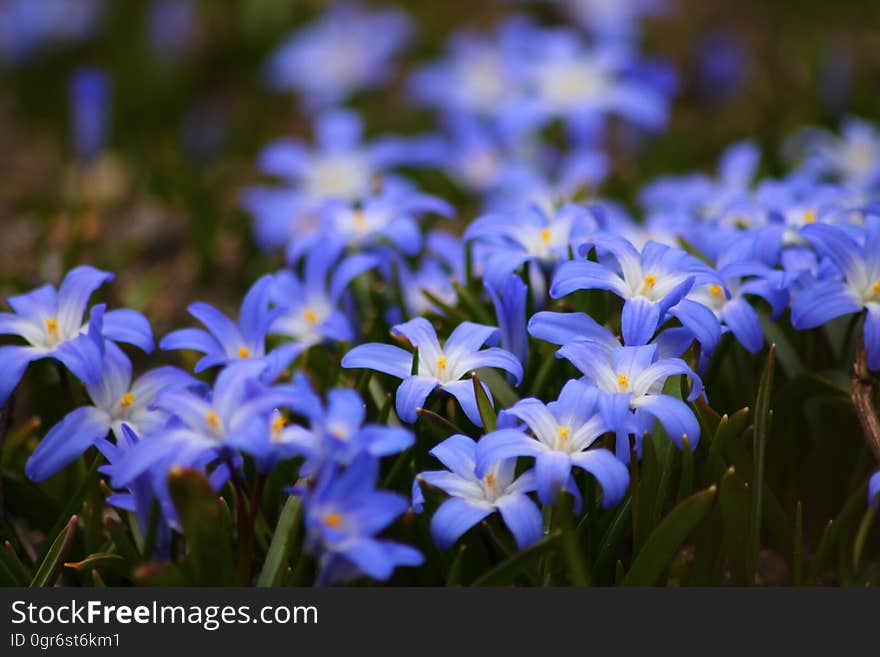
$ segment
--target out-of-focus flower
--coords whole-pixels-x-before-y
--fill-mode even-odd
[[[104,304],[93,308],[91,322],[84,326],[83,317],[89,297],[98,287],[114,278],[113,274],[87,266],[80,266],[69,271],[58,289],[51,285],[45,285],[25,294],[10,297],[6,300],[15,313],[0,313],[0,334],[20,336],[28,342],[27,346],[9,345],[0,347],[0,360],[3,364],[0,374],[0,404],[5,402],[22,377],[29,363],[39,359],[51,357],[63,363],[71,372],[85,383],[95,385],[100,381],[104,339],[132,344],[149,353],[153,348],[153,338],[149,323],[143,315],[131,309],[120,309],[104,312]]]
[[[154,55],[161,60],[172,62],[179,59],[186,54],[192,47],[198,32],[199,11],[195,0],[153,0],[150,7],[147,26],[149,43]]]
[[[340,303],[348,285],[352,280],[377,264],[375,256],[363,254],[355,254],[341,258],[343,245],[336,236],[328,234],[321,247],[310,250],[303,261],[303,277],[299,277],[291,270],[283,270],[275,273],[271,290],[271,298],[283,311],[275,316],[269,327],[269,334],[286,336],[306,348],[324,340],[347,341],[354,339],[355,332],[350,320],[340,308]]]
[[[321,586],[366,576],[376,580],[387,580],[398,566],[418,566],[425,560],[418,550],[394,541],[376,538],[376,534],[382,531],[407,509],[409,503],[401,495],[375,489],[378,472],[378,463],[371,455],[362,454],[339,475],[334,468],[328,468],[319,478],[317,486],[305,495],[306,550],[318,558],[320,570],[316,584]]]
[[[496,344],[499,338],[498,328],[463,321],[450,335],[442,348],[434,328],[425,318],[416,318],[392,328],[393,334],[407,339],[418,351],[418,372],[412,374],[414,355],[396,346],[377,343],[359,345],[347,353],[342,360],[342,367],[373,369],[403,380],[396,394],[396,411],[403,421],[413,423],[417,418],[417,409],[423,407],[428,396],[437,386],[454,396],[471,422],[478,426],[482,425],[473,384],[470,379],[461,380],[463,376],[480,367],[500,368],[514,375],[517,386],[522,377],[522,366],[515,356],[506,350],[492,346],[487,349],[480,349],[485,344]],[[483,384],[486,394],[490,395],[488,388]]]
[[[499,461],[487,469],[481,478],[475,474],[477,445],[471,438],[458,434],[450,437],[430,450],[431,454],[450,470],[425,471],[417,475],[413,488],[414,509],[421,510],[424,500],[420,485],[424,483],[443,490],[451,496],[437,510],[431,520],[431,534],[440,548],[448,548],[464,533],[483,519],[497,511],[513,535],[519,548],[524,549],[541,538],[543,526],[541,512],[527,494],[535,489],[535,479],[532,470],[514,479],[515,458]]]
[[[875,508],[878,506],[878,496],[880,496],[880,471],[873,473],[868,484],[868,499],[870,504]]]
[[[816,280],[798,293],[792,305],[791,317],[792,325],[798,329],[807,329],[819,326],[836,317],[866,310],[863,333],[869,369],[880,370],[880,219],[872,216],[867,219],[862,243],[858,243],[839,227],[818,223],[803,227],[801,234],[833,262],[839,271],[839,275]]]
[[[476,474],[483,477],[490,466],[501,460],[519,456],[535,457],[534,472],[539,500],[545,504],[553,504],[560,490],[576,489],[571,474],[572,467],[578,467],[593,475],[603,488],[603,506],[607,508],[616,504],[624,497],[629,481],[628,470],[611,452],[603,448],[588,449],[598,437],[610,430],[599,410],[600,391],[596,387],[572,379],[563,388],[557,400],[546,405],[536,398],[523,399],[500,414],[499,421],[505,424],[508,419],[525,423],[534,436],[530,436],[519,429],[504,428],[488,434],[480,440],[477,446]]]
[[[102,11],[102,0],[7,0],[0,4],[0,55],[13,61],[22,59],[44,47],[78,41],[87,38],[94,31]]]
[[[71,120],[74,152],[81,161],[87,162],[95,158],[103,149],[106,143],[110,95],[110,82],[105,71],[95,68],[83,68],[75,72],[70,80]]]
[[[194,368],[197,373],[218,365],[225,365],[242,360],[260,360],[267,365],[264,374],[268,380],[274,379],[305,347],[300,344],[285,344],[268,353],[266,349],[266,337],[273,322],[284,312],[284,308],[270,308],[270,298],[274,281],[272,275],[265,275],[254,283],[243,300],[238,321],[233,321],[209,304],[201,302],[192,303],[187,310],[204,325],[207,330],[192,328],[179,329],[165,336],[160,343],[160,348],[164,350],[190,349],[204,354]]]
[[[528,336],[526,324],[526,308],[528,288],[521,278],[511,274],[499,289],[487,283],[486,288],[492,299],[500,332],[500,342],[503,347],[515,355],[525,368],[528,360]]]
[[[412,24],[407,15],[399,11],[366,11],[355,4],[343,3],[331,7],[321,18],[311,25],[295,33],[278,49],[269,62],[267,72],[270,84],[276,89],[297,91],[304,106],[315,109],[345,101],[355,92],[378,84],[388,77],[394,57],[406,43],[412,32]]]
[[[512,215],[504,212],[486,215],[477,219],[466,229],[465,240],[478,240],[487,245],[485,252],[485,280],[493,286],[501,286],[509,275],[526,262],[535,262],[544,270],[550,270],[561,261],[569,258],[570,251],[574,250],[598,228],[596,221],[585,207],[574,204],[567,204],[549,216],[536,206]]]
[[[132,383],[132,366],[127,356],[114,343],[106,343],[101,380],[97,385],[86,385],[93,405],[80,407],[72,411],[49,431],[28,459],[25,470],[28,477],[35,481],[41,481],[51,476],[85,452],[88,448],[112,433],[119,441],[122,437],[122,427],[126,425],[138,434],[151,432],[163,427],[171,416],[167,411],[151,407],[157,396],[166,389],[195,387],[201,384],[181,370],[173,367],[163,367],[147,372]]]

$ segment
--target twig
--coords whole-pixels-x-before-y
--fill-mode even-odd
[[[863,430],[866,439],[877,460],[880,461],[880,420],[874,407],[872,398],[875,381],[870,375],[867,364],[867,353],[863,341],[858,341],[856,359],[853,365],[854,375],[852,382],[850,396]]]

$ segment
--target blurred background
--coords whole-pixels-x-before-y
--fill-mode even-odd
[[[199,298],[232,309],[251,280],[280,263],[253,247],[250,218],[241,208],[241,191],[259,178],[253,161],[263,145],[282,136],[308,136],[310,125],[293,94],[271,90],[265,79],[266,60],[292,32],[308,24],[334,3],[315,0],[0,0],[0,297],[58,279],[67,268],[86,262],[117,273],[116,302],[147,312],[158,335],[184,319],[187,304]],[[874,119],[880,115],[880,3],[855,0],[740,0],[734,1],[670,0],[643,25],[642,47],[646,55],[668,61],[679,75],[670,128],[645,140],[637,150],[619,153],[603,192],[627,202],[640,184],[660,174],[712,169],[725,144],[751,137],[764,147],[763,174],[779,171],[778,147],[793,130],[806,125],[836,126],[848,114]],[[448,34],[463,27],[486,29],[511,11],[522,11],[547,24],[572,23],[566,2],[500,0],[411,2],[366,2],[367,6],[402,8],[413,17],[418,36],[400,54],[400,64],[386,86],[356,94],[348,104],[365,114],[368,134],[413,133],[431,129],[431,116],[408,101],[403,84],[411,66],[441,54]],[[446,196],[448,183],[425,174],[418,182],[426,189]],[[470,220],[468,203],[458,203],[463,220]]]

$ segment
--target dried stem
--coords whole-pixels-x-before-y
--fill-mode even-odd
[[[859,341],[856,353],[856,359],[853,365],[854,375],[852,382],[850,396],[863,430],[865,437],[877,460],[880,461],[880,421],[873,403],[873,390],[876,382],[869,372],[867,364],[867,354],[863,341]]]

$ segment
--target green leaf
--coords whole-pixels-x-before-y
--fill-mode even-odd
[[[634,561],[623,581],[624,586],[652,586],[657,584],[666,569],[673,560],[682,544],[706,516],[712,507],[717,490],[714,486],[694,494],[677,505],[661,522],[648,538],[647,542]]]
[[[650,435],[646,435],[643,440],[642,447],[642,459],[638,466],[638,493],[636,498],[638,503],[634,518],[634,534],[635,554],[639,551],[645,540],[654,527],[656,505],[662,505],[663,501],[658,499],[658,481],[659,477],[657,455],[654,440]]]
[[[513,555],[475,580],[472,585],[476,587],[485,586],[493,586],[512,585],[519,574],[527,568],[536,563],[541,558],[555,550],[561,537],[561,532],[552,532],[529,547]]]
[[[26,586],[30,583],[32,576],[25,567],[17,555],[13,546],[9,541],[5,541],[3,548],[0,552],[0,565],[6,570],[5,574],[8,579],[7,586]]]
[[[450,567],[446,579],[446,587],[457,587],[461,586],[461,579],[464,559],[467,547],[465,543],[462,543],[457,549],[456,554]]]
[[[877,509],[873,506],[869,506],[866,511],[859,526],[853,545],[853,566],[856,570],[859,565],[865,544],[875,519]]]
[[[770,408],[776,348],[776,344],[772,344],[769,349],[758,387],[755,408],[753,450],[752,494],[752,508],[749,537],[749,560],[750,581],[754,581],[756,572],[761,538],[763,507],[763,494],[766,448],[772,412]]]
[[[592,579],[584,548],[579,539],[575,526],[574,512],[570,498],[565,492],[560,492],[556,503],[553,508],[553,524],[561,533],[561,547],[570,584],[579,587],[585,587],[590,585]]]
[[[688,436],[682,436],[681,459],[681,470],[677,500],[682,500],[693,492],[694,472],[694,456]]]
[[[94,458],[84,479],[74,494],[67,502],[53,527],[46,533],[50,536],[57,535],[69,522],[69,518],[80,511],[86,497],[92,489],[99,476],[98,469],[101,459]],[[46,559],[49,547],[47,551],[40,555],[37,561],[42,561]]]
[[[478,408],[485,432],[488,433],[496,430],[497,424],[497,419],[495,411],[489,398],[477,375],[474,371],[471,375]]]
[[[174,468],[169,475],[168,482],[172,500],[177,511],[187,544],[187,553],[184,566],[194,585],[209,585],[213,584],[230,585],[234,582],[231,552],[227,537],[223,531],[224,520],[217,495],[206,478],[201,472],[192,469]]]
[[[64,558],[71,545],[76,528],[77,516],[73,514],[53,541],[47,551],[30,584],[31,588],[51,586],[54,582],[60,570]]]
[[[725,448],[729,441],[739,438],[748,427],[750,408],[745,407],[730,415],[726,414],[722,416],[710,445],[708,462],[713,478],[721,478],[726,467],[724,460]]]
[[[284,504],[262,569],[258,577],[257,586],[262,587],[278,586],[286,570],[292,550],[296,543],[302,518],[302,507],[301,498],[297,496],[290,496]]]
[[[481,299],[470,290],[457,281],[452,281],[453,286],[457,294],[461,306],[468,314],[469,319],[482,324],[492,325],[494,320],[486,309]]]
[[[724,543],[730,569],[734,584],[741,585],[753,583],[749,579],[747,550],[749,531],[749,520],[750,492],[747,483],[736,474],[734,467],[730,467],[722,478],[719,490],[719,502],[723,523]]]
[[[601,537],[593,566],[593,572],[600,573],[613,564],[614,558],[630,524],[631,515],[632,497],[628,496],[615,511],[611,521]]]

